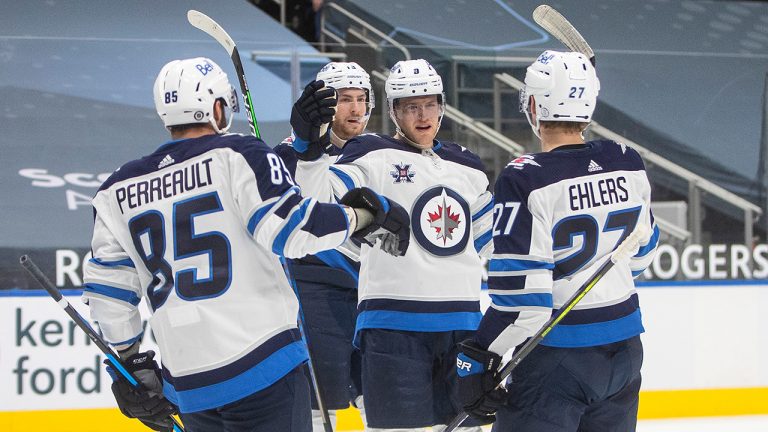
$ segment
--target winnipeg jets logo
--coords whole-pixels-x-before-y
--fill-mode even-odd
[[[451,212],[451,205],[446,202],[446,198],[445,191],[443,191],[442,200],[442,205],[438,204],[438,208],[436,212],[428,212],[428,218],[431,226],[436,232],[436,239],[438,240],[443,239],[443,245],[445,245],[447,241],[453,239],[453,233],[462,221],[460,221],[460,214]]]
[[[541,167],[541,165],[537,163],[532,155],[523,155],[511,161],[507,166],[512,166],[516,169],[523,169],[527,165],[531,165]]]
[[[402,163],[400,164],[393,164],[394,170],[389,173],[394,179],[394,183],[413,183],[413,178],[415,174],[411,169],[411,165]]]
[[[416,200],[410,213],[413,236],[419,246],[431,254],[437,256],[449,256],[461,253],[466,248],[470,236],[471,226],[467,224],[471,217],[468,204],[460,194],[446,186],[435,186],[422,193]]]

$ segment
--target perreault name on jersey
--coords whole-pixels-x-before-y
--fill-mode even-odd
[[[143,180],[117,189],[115,194],[121,213],[124,213],[123,205],[127,200],[127,205],[131,209],[150,203],[171,197],[192,190],[212,184],[211,170],[210,165],[212,157],[204,160],[147,180]]]

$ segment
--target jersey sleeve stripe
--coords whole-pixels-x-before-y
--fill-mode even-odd
[[[120,266],[124,266],[128,267],[135,268],[135,264],[129,259],[125,259],[116,261],[108,261],[97,258],[91,258],[89,261],[97,265],[108,268]]]
[[[298,193],[299,189],[298,187],[292,187],[281,196],[267,201],[255,210],[248,223],[248,230],[252,235],[256,232],[259,225],[264,219],[276,209],[280,207],[288,198]]]
[[[659,238],[660,234],[658,226],[654,226],[653,233],[649,241],[645,246],[641,247],[635,257],[639,258],[645,256],[656,248]]]
[[[481,252],[487,245],[491,243],[492,238],[492,234],[490,229],[484,233],[474,241],[474,246],[476,251]]]
[[[346,214],[340,205],[329,203],[317,203],[313,207],[311,213],[306,222],[301,229],[319,238],[330,234],[334,234],[340,232],[346,232],[349,227],[349,222]],[[343,217],[336,217],[336,213],[340,213]]]
[[[553,305],[552,293],[535,293],[533,294],[509,294],[505,295],[491,294],[490,297],[492,302],[497,306],[510,307],[547,307],[551,308]]]
[[[284,256],[284,250],[287,242],[292,233],[299,227],[305,223],[305,219],[308,211],[314,202],[310,199],[305,199],[301,205],[291,213],[281,230],[280,230],[273,243],[272,247],[272,251],[280,256]]]
[[[137,307],[141,299],[132,291],[115,287],[102,284],[87,283],[84,288],[85,292],[97,294],[123,301]]]
[[[342,181],[348,191],[356,187],[354,182],[350,176],[341,170],[332,166],[328,169],[333,173]]]
[[[493,199],[490,199],[490,200],[486,206],[481,209],[479,210],[481,211],[475,212],[472,216],[472,220],[473,222],[487,213],[493,208],[494,204],[494,203]]]
[[[531,270],[550,270],[554,269],[554,263],[548,262],[536,261],[517,259],[500,259],[494,258],[490,260],[489,271],[494,272],[524,271]]]

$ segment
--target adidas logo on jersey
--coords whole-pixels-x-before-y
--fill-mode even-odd
[[[590,160],[590,162],[588,166],[588,171],[590,172],[601,171],[603,168],[593,160]]]
[[[175,161],[170,155],[166,155],[161,161],[158,166],[158,169],[161,169],[165,167],[174,163],[175,163]]]

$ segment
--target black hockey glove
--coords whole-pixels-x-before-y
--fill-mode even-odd
[[[459,396],[464,411],[471,416],[488,423],[495,421],[495,412],[505,402],[506,391],[503,387],[497,388],[499,380],[497,373],[501,362],[501,357],[493,352],[484,350],[475,342],[471,340],[466,340],[458,344],[460,351],[457,357],[457,368]]]
[[[362,227],[358,226],[351,239],[373,246],[377,239],[381,241],[381,248],[386,252],[396,256],[401,256],[405,254],[408,248],[410,236],[410,219],[406,210],[396,202],[378,194],[366,187],[352,189],[341,198],[340,203],[355,208],[367,210],[373,214],[373,220],[369,225]]]
[[[297,158],[307,161],[316,160],[330,145],[330,137],[327,129],[335,114],[336,100],[335,90],[331,88],[324,88],[324,82],[320,80],[309,83],[293,106],[290,121],[295,137],[293,145]]]
[[[106,359],[107,370],[114,380],[111,387],[119,408],[126,417],[139,419],[146,426],[157,431],[173,431],[173,423],[170,416],[177,412],[177,408],[162,395],[162,381],[158,365],[154,358],[155,353],[150,351],[132,355],[123,361],[127,370],[138,378],[143,388],[138,389],[125,378],[114,370],[110,362]]]

